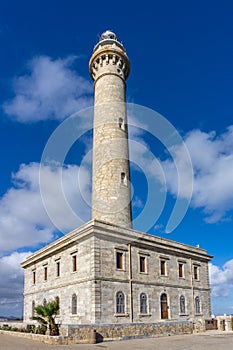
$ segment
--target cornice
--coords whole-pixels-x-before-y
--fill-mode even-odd
[[[91,220],[85,224],[46,246],[28,257],[21,265],[24,269],[29,266],[48,257],[56,254],[60,251],[62,251],[83,239],[87,239],[91,235],[98,237],[104,237],[104,239],[118,241],[125,244],[131,244],[132,246],[148,248],[153,250],[166,252],[168,254],[173,254],[181,255],[188,258],[206,261],[210,261],[213,257],[207,254],[206,250],[181,243],[138,231],[131,229],[122,227],[97,220]]]

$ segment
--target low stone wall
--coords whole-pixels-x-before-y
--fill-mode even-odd
[[[153,337],[165,335],[192,334],[193,330],[193,323],[188,321],[180,322],[171,322],[145,323],[133,323],[117,324],[95,325],[73,325],[61,326],[60,330],[61,334],[68,335],[68,343],[84,343],[89,341],[91,332],[95,329],[97,336],[97,342],[106,341],[119,340],[123,340],[137,338]]]
[[[188,321],[181,322],[169,321],[165,322],[151,323],[134,323],[116,324],[94,325],[62,325],[60,328],[60,336],[53,336],[34,334],[0,330],[0,333],[3,333],[26,338],[41,342],[47,343],[53,345],[62,345],[82,343],[89,343],[91,334],[93,330],[96,330],[97,342],[117,340],[123,340],[137,338],[155,337],[168,335],[189,334],[193,333],[193,323]]]
[[[4,325],[8,325],[12,327],[22,328],[26,328],[26,327],[28,324],[27,322],[19,321],[13,321],[8,320],[4,321],[0,321],[0,327],[3,327]],[[33,323],[33,322],[29,324],[34,324],[35,324],[35,322]]]
[[[23,338],[29,339],[53,345],[66,345],[68,344],[68,340],[67,337],[61,336],[52,336],[44,335],[29,333],[16,332],[12,331],[8,331],[0,330],[0,334],[5,334]]]

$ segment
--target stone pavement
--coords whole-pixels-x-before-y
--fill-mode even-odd
[[[222,349],[233,350],[233,332],[227,332],[209,331],[204,333],[190,335],[168,336],[152,338],[138,339],[129,340],[125,341],[105,342],[93,345],[88,344],[66,345],[49,345],[17,337],[4,334],[0,334],[0,350],[54,350],[99,350],[103,349],[110,350],[131,350],[129,349],[138,350],[162,350],[166,349],[171,350],[218,350]]]

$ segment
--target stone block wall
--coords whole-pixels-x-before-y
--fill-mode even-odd
[[[59,323],[62,315],[62,322],[69,323],[84,323],[91,322],[92,310],[92,290],[95,266],[94,261],[94,252],[93,243],[94,237],[78,242],[74,241],[66,250],[60,251],[56,254],[46,256],[43,260],[40,260],[25,270],[24,307],[24,320],[27,322],[31,321],[32,315],[32,306],[34,301],[35,306],[43,303],[45,299],[48,302],[52,301],[58,296],[60,304],[60,316],[56,317]],[[72,316],[71,309],[72,294],[77,294],[78,313]],[[76,255],[77,270],[73,272],[72,257]],[[60,264],[60,275],[57,277],[56,265],[59,260]],[[44,268],[47,267],[47,280],[44,279]],[[33,271],[36,274],[35,283],[33,283]]]
[[[129,248],[129,243],[126,244],[122,238],[120,229],[117,228],[119,236],[109,239],[96,237],[96,248],[99,252],[100,256],[99,268],[96,277],[100,294],[101,316],[95,320],[99,322],[127,322],[127,318],[137,322],[155,322],[161,319],[161,311],[160,298],[162,293],[166,293],[168,300],[168,319],[172,320],[181,320],[192,319],[196,322],[202,321],[210,317],[210,300],[208,270],[208,262],[191,257],[175,250],[171,251],[157,247],[148,247],[138,244],[135,239],[131,241],[131,254]],[[125,316],[116,315],[116,307],[115,298],[118,291],[124,292],[125,298]],[[145,293],[147,297],[147,314],[140,315],[140,293]],[[122,260],[123,264],[122,269],[118,269],[116,265],[116,252],[120,252],[124,255]],[[146,272],[140,272],[140,256],[145,257]],[[160,260],[166,260],[166,271],[165,275],[161,275],[160,266]],[[185,312],[181,314],[180,309],[180,298],[182,295],[185,299]],[[198,314],[195,309],[194,301],[197,296],[200,298],[200,311]],[[183,264],[183,276],[179,278],[179,263]],[[198,266],[198,276],[197,280],[194,279],[194,266]],[[133,315],[131,315],[131,303],[133,308]],[[183,246],[174,242],[179,248]],[[131,256],[131,273],[130,270],[130,254]],[[156,240],[155,236],[150,240]]]
[[[64,334],[66,334],[68,338],[68,342],[73,343],[82,343],[89,342],[91,332],[94,328],[96,330],[97,338],[97,342],[115,340],[123,340],[137,338],[141,338],[163,336],[167,335],[190,334],[193,332],[193,326],[192,322],[185,321],[187,322],[173,322],[143,323],[132,323],[116,324],[94,325],[86,325],[80,326],[70,325],[63,329]]]

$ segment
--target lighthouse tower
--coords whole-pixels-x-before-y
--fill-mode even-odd
[[[92,196],[92,218],[109,223],[129,228],[132,228],[131,199],[128,139],[126,104],[125,106],[126,82],[130,69],[130,64],[125,49],[114,33],[110,31],[106,31],[101,36],[99,41],[95,47],[89,65],[89,70],[94,82],[95,101],[94,104],[94,125],[93,148]]]

